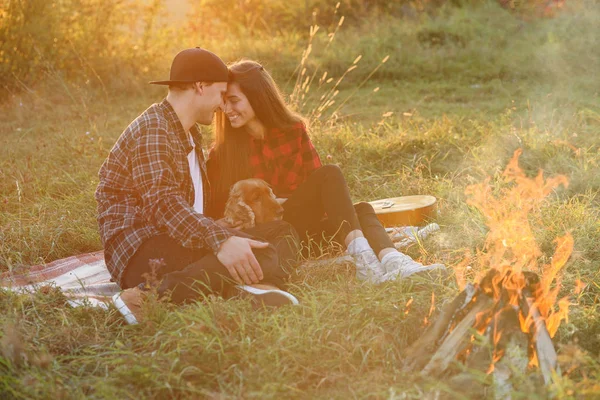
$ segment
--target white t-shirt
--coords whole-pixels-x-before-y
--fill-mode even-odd
[[[195,199],[193,207],[195,211],[199,213],[203,213],[203,189],[202,182],[201,171],[198,158],[195,149],[195,145],[191,135],[188,131],[188,137],[193,148],[188,155],[188,161],[195,194]]]

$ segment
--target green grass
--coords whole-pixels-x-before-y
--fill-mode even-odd
[[[569,322],[563,322],[555,338],[563,374],[554,385],[543,390],[521,384],[513,398],[593,398],[599,396],[600,362],[600,264],[600,133],[598,27],[595,22],[600,12],[595,2],[575,6],[555,19],[523,22],[490,2],[479,6],[441,9],[438,17],[390,20],[340,29],[330,50],[323,50],[324,38],[316,37],[314,54],[307,60],[308,74],[318,67],[317,80],[325,70],[337,79],[360,53],[364,57],[341,84],[336,103],[312,127],[312,137],[323,160],[341,165],[355,201],[414,194],[433,194],[440,200],[436,220],[442,227],[441,232],[407,251],[424,262],[442,261],[452,268],[462,260],[465,250],[475,251],[483,246],[487,230],[481,213],[466,204],[465,187],[491,176],[494,186],[515,149],[522,148],[521,167],[532,177],[542,168],[547,176],[568,175],[570,187],[557,189],[529,219],[546,262],[554,250],[553,240],[569,231],[575,239],[575,251],[564,269],[562,295],[572,295]],[[436,313],[459,292],[454,281],[434,284],[403,282],[373,286],[356,283],[351,266],[329,266],[295,270],[291,291],[298,295],[302,306],[270,312],[252,311],[246,302],[212,299],[179,308],[153,299],[146,306],[150,320],[136,327],[126,326],[117,312],[67,307],[61,293],[52,290],[25,296],[0,291],[0,398],[272,398],[284,395],[294,398],[423,398],[430,390],[440,390],[450,398],[469,398],[469,394],[450,382],[402,372],[403,350],[422,334],[434,292]],[[146,86],[147,73],[119,89],[119,79],[99,85],[93,76],[88,84],[50,72],[45,83],[10,95],[0,107],[0,272],[101,249],[95,218],[94,193],[98,169],[116,139],[132,119],[165,94],[160,88]],[[291,84],[285,84],[296,67],[305,41],[295,33],[271,38],[239,38],[212,47],[230,61],[240,54],[263,60],[290,94]],[[312,85],[303,112],[310,112],[325,89]],[[353,89],[390,53],[390,60],[357,92]],[[423,42],[442,31],[448,41],[440,46]],[[581,294],[573,296],[577,278],[588,284]],[[331,112],[349,95],[349,101],[332,117]],[[199,38],[191,37],[180,42],[187,46]],[[486,378],[473,373],[470,383]]]

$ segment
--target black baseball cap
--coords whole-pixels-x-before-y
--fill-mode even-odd
[[[226,64],[217,56],[213,53],[199,47],[184,50],[178,53],[173,60],[170,71],[170,79],[162,81],[151,81],[150,84],[165,85],[185,83],[204,82],[227,82],[229,79],[229,73]]]

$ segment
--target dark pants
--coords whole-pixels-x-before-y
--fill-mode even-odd
[[[313,241],[320,245],[325,241],[333,241],[343,247],[346,236],[353,230],[360,229],[377,255],[384,248],[395,247],[378,219],[372,206],[364,201],[353,205],[345,179],[339,167],[335,165],[325,165],[312,173],[291,195],[283,205],[284,209],[283,220],[288,222],[296,229],[302,240],[308,237],[309,241]]]
[[[130,261],[123,275],[122,284],[123,289],[134,287],[142,283],[146,283],[151,275],[151,260],[163,259],[163,265],[155,271],[155,278],[158,282],[158,295],[168,295],[173,302],[180,303],[198,298],[210,293],[222,295],[228,297],[234,294],[235,283],[226,269],[209,249],[190,249],[183,247],[175,240],[166,235],[159,235],[146,240],[140,247]],[[298,235],[291,225],[283,221],[273,221],[244,231],[230,230],[236,236],[245,237],[271,243],[266,249],[252,249],[263,271],[263,282],[282,287],[289,273],[285,271],[296,263],[298,255]]]

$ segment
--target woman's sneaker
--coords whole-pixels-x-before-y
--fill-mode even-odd
[[[404,248],[426,238],[431,234],[440,230],[439,224],[431,223],[424,227],[408,226],[400,227],[386,228],[386,232],[390,233],[390,239],[395,243],[395,247],[399,249]]]
[[[125,318],[128,324],[138,324],[141,320],[142,316],[142,312],[141,308],[143,292],[139,287],[133,287],[135,288],[126,289],[112,297],[113,302],[117,309]]]
[[[369,249],[355,254],[350,254],[356,266],[356,278],[360,281],[367,281],[373,283],[378,283],[386,272],[384,267],[373,250]]]
[[[424,266],[424,265],[414,260],[409,256],[399,252],[395,252],[385,256],[384,259],[383,265],[386,270],[386,272],[381,278],[380,282],[392,281],[399,279],[403,279],[415,274],[424,275],[429,278],[434,279],[440,277],[444,277],[447,273],[446,267],[442,264],[433,264]]]
[[[251,285],[242,285],[236,286],[242,293],[244,297],[248,297],[252,301],[255,306],[272,307],[279,307],[285,305],[298,305],[299,303],[298,299],[290,293],[279,289],[275,286],[266,284],[255,284]]]

